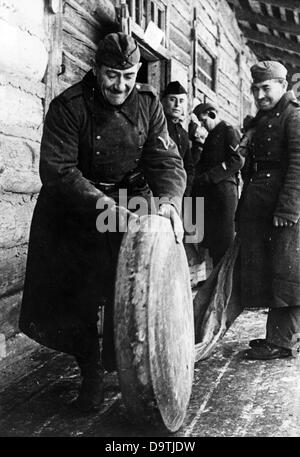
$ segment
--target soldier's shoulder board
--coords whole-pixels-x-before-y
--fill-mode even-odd
[[[69,101],[82,95],[83,94],[82,85],[79,83],[78,83],[68,88],[57,97],[66,102],[70,102]]]
[[[149,84],[141,83],[136,83],[136,89],[141,93],[147,93],[155,97],[158,95],[158,94],[155,88]]]

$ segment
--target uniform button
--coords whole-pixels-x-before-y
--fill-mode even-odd
[[[271,175],[272,174],[268,173],[267,172],[266,177],[270,178],[268,177],[271,177]]]
[[[270,124],[269,123],[268,128],[271,128],[272,126],[272,124]]]
[[[98,134],[96,137],[97,140],[100,140],[101,138],[100,134],[99,136]]]
[[[136,88],[139,89],[140,89],[140,84],[136,84]]]
[[[134,160],[136,161],[134,162],[139,163],[140,159],[139,160],[138,158]]]
[[[267,155],[270,156],[271,154],[270,150],[269,152],[268,150]]]
[[[96,155],[99,156],[100,155],[100,151],[96,151]]]
[[[253,158],[257,157],[255,155],[255,154],[253,154]]]
[[[278,113],[277,111],[276,116],[279,117],[280,115],[279,111]]]
[[[270,136],[269,138],[268,136],[267,141],[270,142],[271,140]]]
[[[251,178],[250,181],[251,182],[254,180]]]

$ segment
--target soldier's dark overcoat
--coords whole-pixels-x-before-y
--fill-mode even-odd
[[[117,109],[105,104],[93,75],[90,71],[81,82],[68,89],[51,102],[45,121],[41,147],[40,174],[43,185],[33,215],[30,238],[24,292],[20,320],[20,329],[36,341],[53,348],[72,353],[74,335],[88,332],[89,325],[95,325],[99,304],[113,299],[115,271],[122,234],[118,233],[99,233],[96,228],[96,202],[103,193],[90,182],[119,183],[127,173],[139,167],[144,173],[148,185],[132,190],[133,195],[144,195],[147,199],[152,195],[165,198],[175,197],[173,201],[179,213],[186,180],[182,160],[173,141],[169,141],[167,125],[160,102],[151,86],[137,84],[122,106]]]
[[[213,259],[219,260],[224,254],[234,237],[235,229],[234,218],[238,200],[238,172],[244,164],[244,160],[240,153],[238,148],[240,135],[237,129],[222,120],[208,135],[206,138],[200,159],[196,167],[193,191],[193,196],[204,197],[204,236],[203,245],[208,248]],[[206,185],[199,185],[196,179],[204,173],[208,175],[210,182]]]
[[[183,127],[180,122],[173,122],[169,116],[166,116],[167,120],[169,134],[170,136],[176,144],[179,152],[183,160],[185,170],[187,174],[187,183],[185,192],[185,196],[190,196],[191,194],[194,177],[195,172],[194,167],[194,163],[191,151],[190,143],[188,133]]]
[[[289,91],[283,96],[279,102],[272,110],[258,113],[248,134],[249,139],[242,140],[241,146],[246,152],[247,157],[245,166],[242,172],[245,182],[244,187],[237,211],[237,219],[241,240],[241,263],[242,301],[244,307],[275,307],[300,306],[300,229],[299,225],[300,207],[300,105],[293,93]],[[279,216],[295,223],[293,227],[276,228],[273,224],[273,216]]]

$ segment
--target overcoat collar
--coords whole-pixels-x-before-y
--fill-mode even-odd
[[[139,109],[139,97],[138,92],[136,88],[134,88],[123,104],[120,106],[114,106],[109,104],[105,101],[99,88],[95,77],[91,69],[84,77],[82,81],[84,97],[86,101],[89,108],[94,116],[98,118],[103,118],[107,119],[107,116],[109,113],[120,112],[125,115],[128,120],[134,125],[138,125]]]
[[[260,110],[257,114],[255,120],[258,120],[265,116],[266,117],[270,118],[274,116],[279,116],[286,108],[289,104],[291,102],[293,102],[299,104],[299,103],[293,91],[287,91],[281,98],[279,101],[271,110],[265,111]]]

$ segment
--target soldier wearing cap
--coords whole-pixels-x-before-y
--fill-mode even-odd
[[[140,53],[136,41],[131,37],[120,32],[107,35],[99,44],[96,54],[93,69],[86,74],[82,80],[62,93],[51,102],[45,121],[41,146],[40,171],[42,186],[34,212],[31,228],[25,284],[20,320],[20,327],[23,332],[45,346],[74,355],[78,363],[83,378],[77,403],[80,408],[85,411],[99,408],[103,400],[103,370],[112,371],[115,367],[113,336],[113,319],[112,308],[114,296],[115,271],[122,235],[121,231],[100,233],[95,226],[100,210],[106,203],[112,210],[126,217],[129,211],[118,204],[119,188],[126,189],[128,196],[143,196],[149,201],[153,195],[160,198],[159,214],[171,219],[177,241],[181,241],[183,230],[179,214],[187,177],[175,143],[169,137],[163,109],[153,88],[148,85],[136,84],[137,73],[140,67]],[[100,304],[105,304],[103,350],[100,358],[97,324],[97,315]]]
[[[300,209],[300,105],[292,91],[287,91],[286,68],[277,61],[264,61],[252,66],[251,71],[253,81],[252,90],[258,112],[241,142],[240,150],[246,157],[246,163],[243,170],[244,186],[237,213],[237,224],[241,242],[241,287],[243,308],[260,307],[269,308],[265,338],[250,341],[251,349],[246,351],[245,356],[250,359],[269,359],[287,357],[293,354],[293,346],[299,336],[300,328],[300,229],[299,225]]]
[[[185,196],[190,196],[191,192],[194,175],[194,167],[189,140],[188,132],[183,127],[181,123],[184,119],[186,115],[187,93],[184,87],[177,81],[171,81],[167,86],[163,94],[162,103],[167,121],[169,134],[177,146],[180,154],[182,158],[187,175],[187,184],[185,192]]]
[[[202,245],[208,249],[213,261],[214,266],[220,261],[234,237],[235,231],[234,217],[238,199],[238,173],[244,164],[244,160],[238,150],[240,135],[237,129],[220,119],[217,108],[211,103],[203,103],[195,106],[194,113],[209,133],[206,137],[200,159],[197,164],[196,167],[193,191],[193,196],[204,197],[204,238]]]

